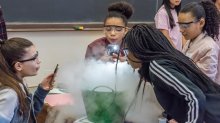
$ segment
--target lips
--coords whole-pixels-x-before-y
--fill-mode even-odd
[[[115,39],[110,39],[110,42],[115,43],[113,42],[117,42],[117,40]]]
[[[36,71],[38,71],[40,68],[41,67],[36,67]]]

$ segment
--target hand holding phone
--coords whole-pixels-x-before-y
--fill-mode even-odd
[[[59,64],[57,64],[54,70],[53,75],[50,81],[50,85],[52,85],[53,82],[58,70]]]
[[[110,44],[106,47],[107,51],[107,54],[111,56],[113,56],[113,54],[118,54],[120,49],[120,46],[115,44]]]

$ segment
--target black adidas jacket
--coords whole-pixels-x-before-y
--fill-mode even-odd
[[[179,70],[177,66],[175,66],[173,62],[169,60],[155,60],[150,63],[149,70],[149,77],[154,89],[157,98],[162,107],[165,109],[166,113],[176,120],[179,123],[205,123],[216,123],[220,123],[220,94],[207,94],[205,93],[198,87],[193,83],[193,79],[197,78],[193,78],[189,79],[184,73]]]

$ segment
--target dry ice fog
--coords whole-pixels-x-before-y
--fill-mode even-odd
[[[117,72],[115,69],[116,63],[105,63],[98,61],[91,61],[87,63],[77,63],[66,65],[61,66],[57,75],[56,81],[57,83],[57,87],[71,93],[73,97],[74,101],[74,105],[70,108],[68,108],[74,117],[79,118],[85,116],[86,113],[82,93],[85,90],[93,90],[101,92],[122,92],[127,96],[124,96],[126,101],[127,106],[125,110],[129,113],[126,114],[126,119],[130,121],[134,121],[138,123],[150,123],[157,122],[158,117],[162,111],[161,107],[157,103],[152,87],[146,83],[145,92],[142,98],[142,94],[143,84],[141,90],[138,94],[138,96],[135,95],[137,86],[139,81],[139,77],[138,73],[131,68],[126,62],[122,63],[118,62]],[[128,110],[129,105],[136,96],[136,99],[130,109]],[[94,104],[91,105],[95,106]]]

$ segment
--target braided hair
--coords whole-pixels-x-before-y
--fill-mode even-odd
[[[165,59],[169,60],[174,62],[175,66],[177,66],[184,74],[188,77],[192,76],[190,77],[197,78],[192,82],[195,84],[204,92],[211,92],[215,93],[220,92],[220,86],[215,83],[208,77],[194,64],[192,60],[187,57],[179,51],[172,47],[168,40],[160,31],[153,27],[148,25],[143,24],[141,25],[135,25],[126,35],[123,40],[122,45],[122,46],[127,47],[129,52],[133,53],[134,57],[135,57],[140,60],[142,65],[140,69],[139,68],[140,79],[137,91],[137,93],[139,89],[142,82],[150,81],[149,74],[149,65],[152,60]],[[191,75],[189,76],[186,75]]]

